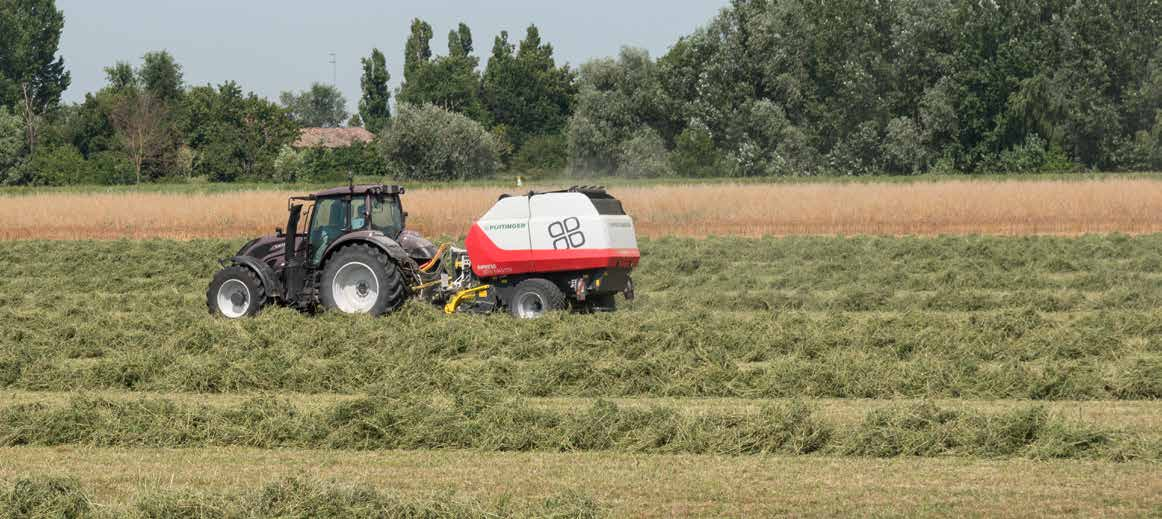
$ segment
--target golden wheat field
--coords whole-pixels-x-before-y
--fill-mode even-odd
[[[1162,182],[1148,179],[1107,179],[1075,181],[963,181],[863,184],[746,184],[640,186],[612,189],[635,219],[640,236],[777,235],[836,235],[1047,234],[1066,235],[1119,232],[1130,234],[1162,232]],[[0,239],[222,238],[261,235],[285,224],[287,197],[295,193],[283,191],[248,191],[221,193],[47,193],[0,195]],[[505,189],[493,187],[448,187],[408,191],[403,202],[410,215],[409,226],[428,235],[460,236]]]

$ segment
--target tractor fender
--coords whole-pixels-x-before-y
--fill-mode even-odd
[[[253,271],[258,276],[269,295],[282,298],[282,286],[277,282],[277,278],[274,271],[270,266],[259,259],[251,256],[236,256],[221,262],[224,267],[227,264],[233,264],[246,267]]]
[[[414,270],[418,268],[415,262],[396,241],[377,231],[359,231],[346,234],[329,246],[324,254],[321,265],[325,264],[336,251],[348,245],[359,243],[367,243],[380,249],[402,268]]]

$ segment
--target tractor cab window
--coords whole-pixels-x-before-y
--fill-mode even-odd
[[[351,230],[362,230],[366,225],[366,197],[359,197],[361,198],[356,198],[351,201]]]
[[[372,229],[379,231],[394,239],[399,235],[403,228],[403,217],[398,198],[394,197],[371,197],[371,225]]]
[[[312,213],[310,229],[311,259],[316,266],[322,259],[323,254],[328,246],[344,232],[348,225],[348,210],[349,204],[347,200],[335,198],[320,199],[316,204]]]

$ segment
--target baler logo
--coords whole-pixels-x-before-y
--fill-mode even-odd
[[[485,230],[490,231],[500,231],[515,230],[524,229],[527,225],[524,223],[508,223],[504,224],[488,224],[485,226]]]
[[[580,220],[576,217],[572,217],[561,221],[551,223],[548,228],[548,231],[553,240],[554,249],[558,250],[583,247],[585,243],[585,236],[580,230]]]

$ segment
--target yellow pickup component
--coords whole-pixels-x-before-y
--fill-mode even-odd
[[[411,288],[413,292],[419,292],[427,288],[438,285],[441,283],[439,280],[434,281],[418,285]]]
[[[445,306],[444,310],[446,314],[451,314],[455,313],[459,305],[464,302],[486,297],[488,296],[488,291],[491,287],[489,284],[476,287],[461,291],[454,295]]]

